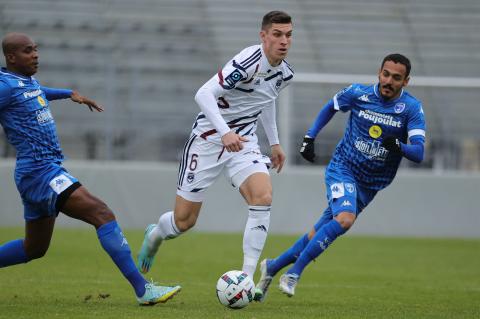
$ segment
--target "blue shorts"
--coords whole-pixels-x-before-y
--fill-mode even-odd
[[[60,164],[51,163],[37,166],[23,167],[17,167],[15,170],[15,180],[17,188],[20,193],[24,207],[24,217],[26,221],[36,220],[42,218],[58,215],[60,206],[59,201],[65,201],[72,192],[80,186],[80,184],[77,179],[69,174]]]
[[[328,204],[332,214],[335,216],[342,212],[349,212],[354,214],[357,216],[373,199],[378,191],[369,189],[359,186],[350,170],[346,168],[331,163],[326,169],[325,178]]]

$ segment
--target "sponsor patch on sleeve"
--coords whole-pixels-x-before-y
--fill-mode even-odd
[[[225,86],[229,88],[234,88],[236,83],[242,80],[243,76],[239,69],[235,69],[233,72],[228,75],[225,79]]]

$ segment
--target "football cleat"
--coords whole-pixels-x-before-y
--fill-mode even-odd
[[[150,282],[145,285],[146,291],[142,297],[137,297],[138,304],[145,306],[154,305],[158,303],[163,303],[174,297],[178,293],[182,290],[180,286],[156,286],[154,282]]]
[[[150,224],[145,228],[144,239],[140,251],[137,256],[137,268],[140,272],[144,274],[148,272],[152,266],[154,261],[154,258],[159,246],[159,244],[155,247],[151,243],[148,237],[151,232],[156,225],[157,224]]]
[[[298,283],[299,277],[298,275],[285,273],[280,278],[279,283],[279,287],[280,291],[281,291],[289,297],[292,297],[295,293],[295,288]]]
[[[269,260],[265,259],[260,263],[260,272],[261,274],[260,279],[256,286],[255,291],[254,300],[258,302],[262,302],[265,300],[268,289],[272,281],[273,277],[273,276],[269,275],[267,271],[267,265],[268,261]]]

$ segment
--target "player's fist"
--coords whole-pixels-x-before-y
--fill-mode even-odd
[[[300,153],[304,159],[305,159],[310,162],[313,163],[315,158],[314,145],[314,138],[309,137],[305,136],[301,147],[300,149]]]
[[[401,153],[401,146],[400,141],[396,138],[392,136],[386,136],[382,141],[382,142],[381,146],[393,153]]]

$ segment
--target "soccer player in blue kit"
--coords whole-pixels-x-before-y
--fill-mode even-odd
[[[287,250],[275,259],[265,259],[260,264],[261,277],[256,289],[263,292],[262,302],[274,275],[287,265],[294,264],[280,278],[279,289],[289,297],[293,296],[298,282],[305,267],[316,258],[338,238],[352,227],[358,215],[373,199],[378,192],[388,186],[394,179],[402,157],[418,163],[423,161],[425,137],[425,120],[421,102],[403,89],[408,84],[411,65],[409,60],[401,54],[390,54],[383,59],[378,75],[379,83],[369,86],[358,84],[353,84],[337,93],[321,110],[304,138],[300,153],[306,160],[313,162],[315,157],[314,148],[314,140],[318,133],[330,120],[337,111],[350,112],[344,136],[339,143],[325,172],[328,206],[319,220],[310,232],[303,235]]]
[[[24,206],[25,230],[25,238],[11,241],[0,246],[0,268],[28,262],[34,259],[43,257],[48,249],[52,235],[56,218],[60,211],[70,217],[81,220],[95,227],[99,241],[119,269],[133,287],[140,305],[149,305],[167,301],[180,290],[180,286],[170,287],[159,286],[145,280],[135,266],[128,243],[115,219],[114,214],[104,202],[90,194],[85,187],[62,166],[63,156],[57,136],[55,123],[49,108],[49,101],[69,98],[75,102],[87,105],[91,111],[103,111],[102,106],[72,90],[48,88],[40,85],[33,76],[38,70],[38,53],[36,44],[28,35],[20,33],[9,33],[3,38],[2,47],[7,67],[0,70],[0,121],[8,140],[16,149],[17,157],[14,178]]]

